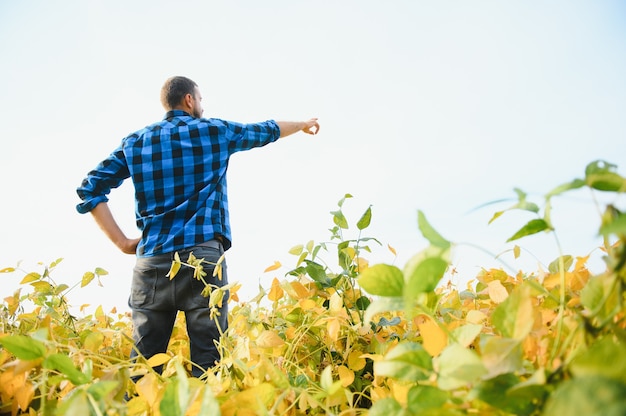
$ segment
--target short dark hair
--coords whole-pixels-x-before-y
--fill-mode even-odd
[[[188,78],[181,76],[173,76],[166,80],[161,90],[161,103],[166,110],[171,110],[179,105],[187,94],[194,94],[194,88],[198,86],[195,82]]]

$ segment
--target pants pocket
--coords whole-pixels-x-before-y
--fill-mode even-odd
[[[129,304],[133,308],[144,308],[153,304],[155,300],[157,281],[157,268],[153,267],[148,267],[137,265],[133,270],[133,274]]]
[[[228,283],[226,268],[226,261],[222,262],[221,267],[222,269],[221,274],[222,280],[218,279],[218,276],[212,276],[215,269],[214,263],[218,261],[222,253],[217,249],[201,247],[199,250],[194,251],[194,255],[198,258],[204,258],[207,263],[203,263],[203,270],[206,274],[203,278],[206,283],[212,287],[216,286],[221,287]],[[209,301],[208,296],[209,290],[207,289],[207,297],[202,296],[202,293],[205,289],[205,283],[200,279],[195,279],[192,273],[189,277],[191,280],[190,285],[192,293],[191,298],[194,307],[207,307]]]

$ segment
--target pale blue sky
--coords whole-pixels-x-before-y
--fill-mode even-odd
[[[231,162],[229,180],[234,245],[228,256],[230,279],[244,282],[244,294],[255,296],[259,282],[266,287],[294,264],[288,248],[311,239],[326,240],[336,202],[347,192],[356,196],[344,205],[354,223],[369,204],[373,205],[373,224],[368,234],[398,249],[398,266],[426,245],[417,230],[416,213],[419,208],[442,234],[453,241],[470,241],[497,253],[513,246],[503,242],[531,216],[510,215],[487,227],[488,218],[507,203],[469,212],[485,202],[514,196],[512,189],[518,186],[537,199],[556,185],[582,175],[586,163],[601,158],[618,165],[622,174],[626,171],[626,7],[622,1],[278,1],[132,1],[0,1],[0,139],[0,192],[2,196],[0,269],[23,259],[25,266],[64,257],[56,279],[73,283],[86,271],[100,266],[111,273],[104,281],[105,289],[93,288],[71,295],[72,304],[90,303],[125,308],[133,259],[117,252],[89,217],[77,215],[75,189],[86,173],[114,148],[124,136],[164,116],[157,97],[163,81],[174,74],[190,76],[201,86],[206,116],[249,122],[271,118],[292,120],[318,116],[322,127],[319,136],[295,135],[268,147],[235,155]],[[597,217],[586,193],[580,192],[558,201],[553,214],[566,253],[584,256],[596,246]],[[460,248],[454,258],[458,281],[471,279],[482,268],[498,264],[474,249]],[[131,183],[111,193],[111,206],[128,235],[135,235]],[[546,264],[557,256],[552,239],[542,234],[519,242]],[[505,255],[512,268],[535,269],[537,260],[529,257],[516,261]],[[3,275],[2,293],[11,293],[19,278]],[[263,270],[278,259],[286,268],[266,275]],[[377,261],[392,262],[393,257],[382,248],[374,257]]]

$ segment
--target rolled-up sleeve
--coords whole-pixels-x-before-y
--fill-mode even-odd
[[[277,123],[273,120],[257,123],[245,124],[228,121],[223,121],[227,132],[226,136],[228,140],[230,153],[252,149],[252,148],[264,146],[277,140],[280,136],[280,129]]]
[[[94,170],[90,171],[76,190],[77,193],[82,202],[76,206],[77,211],[82,214],[89,212],[96,207],[99,203],[108,201],[107,196],[112,189],[120,186],[122,182],[130,176],[128,168],[121,145],[106,159],[101,162]]]

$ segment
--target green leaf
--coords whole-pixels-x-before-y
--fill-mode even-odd
[[[99,381],[89,386],[87,390],[90,395],[91,395],[98,401],[105,399],[110,393],[114,391],[119,387],[120,383],[117,381]]]
[[[42,364],[44,368],[55,370],[62,374],[75,385],[81,385],[90,381],[87,376],[77,369],[71,359],[67,356],[63,354],[52,354],[47,357]]]
[[[623,177],[616,173],[610,172],[605,173],[595,174],[587,176],[586,181],[587,185],[592,188],[597,190],[611,192],[623,192],[626,188],[626,181]]]
[[[374,371],[376,376],[385,376],[400,380],[414,382],[428,379],[433,371],[432,359],[428,352],[418,343],[408,342],[404,342],[395,346],[385,355],[383,359],[374,363]]]
[[[561,256],[551,262],[548,268],[549,271],[554,274],[559,273],[561,270],[561,259],[563,260],[564,270],[562,271],[566,272],[569,270],[573,263],[573,257],[570,255],[564,255],[566,256]]]
[[[395,266],[382,264],[377,264],[366,269],[361,272],[357,280],[360,287],[370,294],[376,296],[397,297],[402,296],[404,287],[404,279],[402,271]]]
[[[404,301],[402,297],[383,297],[374,300],[367,308],[366,312],[364,316],[363,321],[367,323],[372,322],[375,315],[379,313],[383,313],[404,310],[405,306]]]
[[[605,220],[600,228],[599,234],[603,236],[616,235],[626,235],[626,214],[622,213],[618,213],[616,217]],[[603,218],[607,218],[606,214]]]
[[[551,228],[545,220],[541,219],[534,219],[529,221],[526,225],[519,230],[511,237],[506,241],[508,242],[516,240],[526,236],[538,233],[545,230],[550,230]]]
[[[175,364],[176,372],[176,377],[175,382],[177,389],[177,398],[178,398],[180,414],[185,415],[189,403],[190,395],[189,382],[186,371],[180,362],[176,360]]]
[[[595,174],[599,174],[604,173],[613,172],[617,169],[617,165],[607,162],[603,160],[596,160],[591,162],[586,166],[585,171],[585,175],[587,176]]]
[[[558,186],[549,192],[546,196],[546,198],[550,198],[561,194],[567,191],[581,188],[581,187],[585,186],[585,181],[581,179],[575,179],[572,181]]]
[[[404,295],[407,300],[415,298],[420,293],[430,292],[434,290],[444,275],[448,265],[447,261],[440,257],[428,257],[418,263],[407,278],[406,289]]]
[[[615,315],[621,311],[621,292],[616,288],[618,276],[615,273],[592,276],[580,293],[581,303],[591,311],[591,317],[599,319],[601,325],[611,320]]]
[[[485,367],[488,371],[488,375],[492,377],[507,373],[512,373],[523,372],[523,353],[521,341],[509,338],[502,338],[494,336],[488,338],[481,346],[482,361]]]
[[[456,328],[451,331],[451,338],[457,343],[465,347],[467,347],[473,343],[476,338],[481,332],[483,328],[483,325],[469,323]]]
[[[487,371],[478,355],[472,350],[467,349],[457,344],[451,344],[444,349],[440,355],[436,358],[439,370],[438,377],[438,385],[440,389],[447,390],[453,390],[478,381]]]
[[[92,413],[88,393],[82,389],[74,389],[61,401],[59,406],[53,414],[68,416],[76,416],[91,415]]]
[[[524,339],[531,332],[534,322],[533,307],[530,292],[530,287],[527,285],[523,285],[516,288],[502,303],[497,306],[492,315],[492,322],[497,331],[504,337],[520,340]]]
[[[586,377],[576,378],[562,382],[558,387],[550,396],[545,406],[543,414],[548,415],[591,415],[614,416],[622,416],[626,414],[626,384],[617,381],[612,379],[600,376]]]
[[[372,213],[371,210],[371,206],[367,208],[367,209],[361,217],[357,223],[357,229],[362,230],[366,228],[370,225]]]
[[[333,211],[329,212],[333,215],[333,221],[336,225],[342,229],[348,229],[349,227],[347,220],[341,210],[337,210],[339,211]]]
[[[507,210],[519,209],[524,210],[536,213],[539,212],[539,207],[534,203],[530,202],[526,200],[527,194],[519,188],[514,188],[514,190],[518,196],[518,202],[512,206]]]
[[[420,210],[418,213],[418,227],[424,237],[433,245],[444,249],[448,249],[451,245],[451,243],[440,235],[430,224],[426,219],[424,213]]]
[[[530,403],[543,403],[544,399],[548,393],[548,388],[546,384],[546,369],[540,368],[532,374],[529,378],[511,387],[507,391],[507,395],[514,398],[516,400],[520,399]]]
[[[513,374],[505,374],[480,382],[476,387],[477,398],[490,405],[507,413],[522,416],[531,414],[536,410],[536,406],[528,399],[511,396],[506,394],[509,389],[519,383],[519,378]]]
[[[59,284],[56,288],[54,292],[56,294],[60,294],[64,291],[68,289],[70,287],[66,284]]]
[[[343,205],[346,199],[353,198],[352,194],[346,193],[343,198],[339,200],[338,205],[341,208]]]
[[[597,160],[587,165],[585,172],[585,182],[590,187],[602,191],[606,191],[621,192],[626,190],[626,180],[616,172],[617,166],[602,160]]]
[[[571,371],[576,377],[591,376],[602,376],[611,378],[626,383],[626,344],[614,340],[612,336],[608,336],[595,342],[591,347],[574,358],[570,366]]]
[[[433,386],[423,385],[416,385],[409,390],[407,400],[407,406],[411,413],[417,415],[429,409],[438,409],[443,407],[449,399],[450,395],[449,393]]]
[[[363,310],[363,311],[367,309],[371,303],[371,302],[369,298],[365,296],[361,296],[356,300],[355,304],[358,310]]]
[[[99,267],[98,266],[95,270],[95,274],[99,276],[109,275],[108,271],[105,270]]]
[[[376,401],[369,410],[368,413],[369,416],[405,416],[406,414],[401,405],[394,398],[388,397]]]
[[[309,260],[304,260],[306,264],[306,271],[311,278],[322,285],[322,287],[328,287],[330,283],[330,280],[327,275],[324,267],[317,263],[313,262]]]
[[[221,414],[221,411],[219,403],[215,397],[211,388],[210,385],[205,385],[201,404],[200,409],[198,416],[217,416]]]
[[[165,391],[161,400],[159,404],[159,409],[162,415],[181,416],[185,415],[180,410],[180,406],[177,393],[177,384],[175,378],[166,385]]]
[[[43,358],[46,352],[46,348],[44,343],[27,336],[21,335],[13,335],[0,338],[0,344],[8,351],[14,355],[17,359],[28,361]]]

